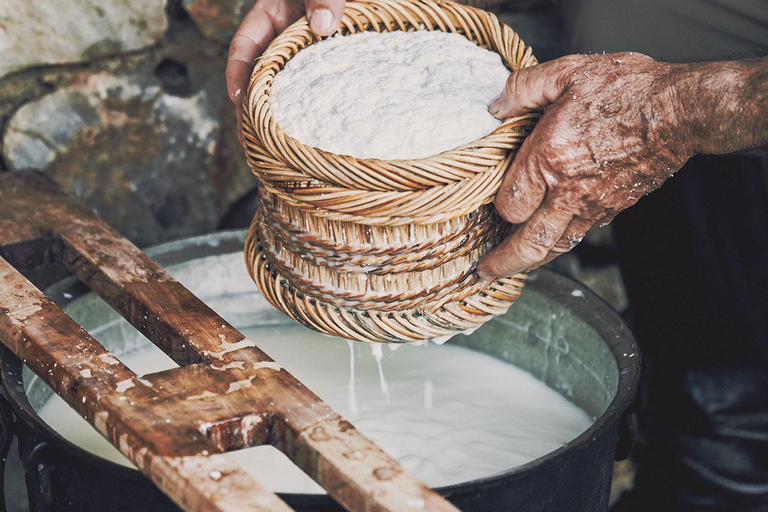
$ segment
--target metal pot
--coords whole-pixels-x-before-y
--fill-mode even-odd
[[[532,462],[488,478],[436,489],[464,511],[607,511],[614,456],[626,456],[632,444],[628,418],[639,381],[640,359],[634,339],[617,314],[586,288],[569,279],[541,269],[532,275],[521,298],[506,314],[496,318],[469,337],[457,337],[450,341],[491,355],[525,369],[587,411],[596,420],[588,430],[559,449]],[[43,423],[34,410],[50,397],[51,391],[3,347],[0,375],[16,419],[14,425],[5,413],[0,437],[16,433],[33,511],[174,511],[178,508],[137,471],[108,462],[73,445]],[[240,257],[245,231],[219,233],[161,245],[146,252],[237,327],[291,322],[267,306],[257,306],[254,285],[248,280],[233,278],[220,261]],[[88,331],[121,329],[122,346],[106,345],[117,356],[147,341],[78,281],[70,277],[49,288],[48,294]],[[283,500],[301,512],[337,511],[341,508],[325,495],[282,495]],[[216,275],[216,285],[194,283],[194,268]]]

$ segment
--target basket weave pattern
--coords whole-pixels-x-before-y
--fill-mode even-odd
[[[510,119],[489,135],[464,146],[428,158],[408,160],[359,159],[307,146],[287,135],[273,119],[268,97],[274,76],[296,52],[318,41],[303,18],[280,35],[257,62],[246,98],[243,132],[248,163],[259,181],[260,206],[252,224],[245,250],[248,269],[267,300],[297,321],[325,333],[363,341],[400,342],[437,338],[477,327],[495,315],[504,313],[519,295],[527,275],[523,274],[489,283],[479,280],[473,270],[479,257],[508,232],[490,204],[517,147],[539,119],[536,113]],[[511,70],[536,64],[535,57],[514,32],[490,13],[450,2],[426,0],[347,2],[340,32],[344,35],[365,31],[434,30],[459,33],[483,47],[496,51]]]

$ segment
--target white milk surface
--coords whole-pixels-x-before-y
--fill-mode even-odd
[[[362,158],[407,159],[428,157],[480,139],[501,125],[488,111],[489,104],[503,89],[509,73],[498,54],[477,46],[462,35],[423,30],[412,32],[370,32],[329,38],[297,53],[274,78],[269,100],[274,118],[287,134],[306,144],[332,152]]]
[[[369,345],[330,338],[297,325],[241,330],[251,339],[356,426],[365,435],[377,443],[430,486],[446,486],[493,475],[536,459],[556,449],[581,434],[592,423],[587,414],[525,371],[482,353],[449,344],[444,345],[398,346],[397,350],[373,348]],[[320,493],[325,492],[272,446],[246,449],[230,454],[259,481],[275,492]],[[129,462],[55,394],[38,412],[45,422],[74,443],[102,457],[127,466]],[[164,354],[152,345],[121,357],[126,365],[139,374],[151,373],[177,366]],[[354,356],[354,366],[350,364],[350,349]],[[355,379],[349,378],[353,366]]]

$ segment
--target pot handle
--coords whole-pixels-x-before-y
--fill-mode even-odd
[[[30,505],[30,510],[34,512],[52,512],[54,509],[54,478],[53,474],[54,470],[49,462],[48,454],[50,450],[48,443],[46,441],[42,441],[32,447],[29,451],[25,450],[22,463],[25,469],[28,494]]]
[[[15,430],[15,421],[13,411],[10,404],[4,395],[0,394],[0,512],[7,512],[5,486],[4,488],[5,476],[5,468],[7,459],[14,436]]]
[[[22,463],[25,469],[26,483],[31,512],[54,512],[66,510],[68,512],[80,512],[86,509],[87,501],[82,499],[80,491],[82,485],[76,466],[67,464],[65,460],[56,455],[56,450],[46,441],[39,441],[29,449],[25,448],[22,458]]]
[[[634,399],[623,414],[620,420],[618,438],[614,458],[617,462],[629,458],[636,444],[638,424],[636,414],[645,409],[648,400],[649,386],[649,380],[652,366],[650,358],[645,354],[641,352],[641,369],[638,387]]]

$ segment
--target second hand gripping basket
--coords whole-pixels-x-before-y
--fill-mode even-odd
[[[245,258],[250,272],[266,300],[295,320],[323,333],[368,342],[403,342],[437,339],[475,328],[508,309],[520,294],[526,277],[524,273],[490,283],[480,280],[474,271],[478,258],[502,239],[507,229],[490,204],[517,148],[536,123],[537,113],[507,120],[497,130],[479,140],[428,158],[408,160],[359,159],[310,147],[287,135],[276,123],[270,109],[269,95],[273,78],[298,51],[319,41],[303,18],[277,37],[257,62],[246,97],[243,133],[248,163],[259,181],[259,206],[246,241]],[[362,32],[433,30],[459,33],[480,46],[498,53],[507,67],[512,70],[537,64],[531,51],[510,28],[488,12],[445,1],[419,0],[347,2],[340,30],[342,36]]]

